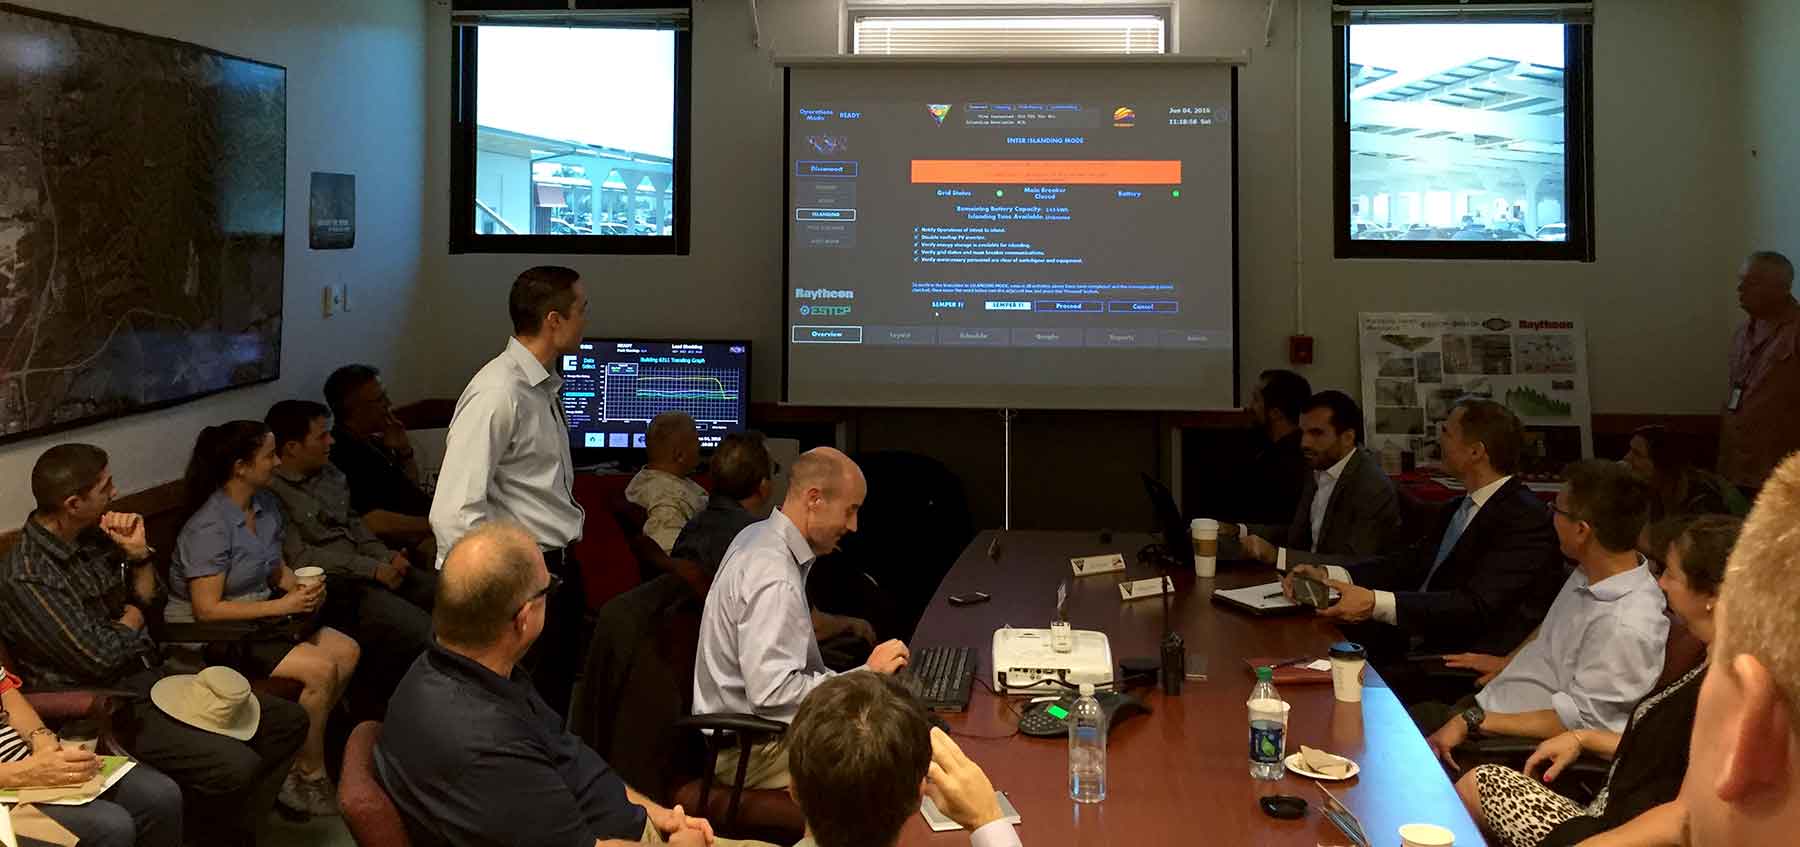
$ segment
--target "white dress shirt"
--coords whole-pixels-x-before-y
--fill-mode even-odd
[[[458,401],[446,441],[446,451],[429,516],[436,540],[438,569],[453,544],[477,524],[496,518],[520,522],[544,550],[562,549],[581,537],[584,514],[572,494],[573,472],[569,438],[560,403],[561,378],[548,370],[514,337],[503,352],[488,363],[471,379]]]
[[[1327,470],[1314,472],[1316,491],[1310,505],[1310,521],[1312,542],[1311,551],[1317,553],[1324,521],[1335,485],[1355,454],[1357,448],[1353,448]],[[1285,572],[1287,566],[1287,548],[1283,547],[1277,550],[1277,570]]]
[[[1639,566],[1591,584],[1584,570],[1576,567],[1549,609],[1536,635],[1475,698],[1486,711],[1507,714],[1554,710],[1565,729],[1604,729],[1617,733],[1623,732],[1634,705],[1651,690],[1662,670],[1669,627],[1665,597],[1641,557]]]
[[[1503,476],[1486,485],[1468,493],[1469,509],[1464,525],[1465,531],[1488,500],[1512,477]],[[1397,625],[1397,602],[1393,591],[1375,590],[1375,605],[1371,615],[1374,620],[1391,625]],[[1328,566],[1326,570],[1330,578],[1348,583],[1354,584],[1347,569],[1337,566]]]
[[[705,602],[695,671],[693,714],[741,713],[790,723],[806,695],[835,674],[825,666],[812,625],[805,585],[816,556],[800,530],[779,508],[768,518],[743,529],[730,545]]]

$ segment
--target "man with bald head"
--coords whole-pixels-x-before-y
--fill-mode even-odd
[[[1794,266],[1786,256],[1772,251],[1758,251],[1747,258],[1739,270],[1738,299],[1749,319],[1738,328],[1733,340],[1729,385],[1721,425],[1719,472],[1752,498],[1774,467],[1786,456],[1800,450],[1800,422],[1796,421],[1795,410],[1800,408],[1800,305],[1793,294]]]
[[[705,605],[695,671],[694,714],[745,713],[790,724],[807,694],[835,674],[825,666],[813,627],[806,595],[806,581],[817,558],[836,549],[843,536],[856,530],[858,512],[867,494],[866,482],[858,466],[840,451],[821,447],[805,453],[791,468],[788,494],[783,504],[770,517],[743,530],[729,547]],[[789,783],[785,749],[779,741],[754,747],[744,783],[749,788],[785,788]],[[904,666],[909,656],[906,644],[894,639],[876,646],[863,669],[892,674]],[[719,754],[716,773],[723,782],[736,782],[738,758],[734,749]]]
[[[708,504],[707,491],[689,478],[699,466],[701,446],[694,419],[683,411],[667,411],[656,416],[649,425],[646,439],[647,463],[631,480],[623,493],[627,500],[645,510],[647,518],[641,530],[666,553],[670,552],[687,523]]]
[[[594,847],[604,844],[667,844],[701,847],[715,843],[708,822],[661,806],[632,789],[592,750],[563,728],[562,718],[540,697],[518,664],[544,630],[548,598],[561,584],[548,570],[540,546],[520,524],[490,521],[463,534],[449,552],[440,575],[433,614],[436,643],[414,663],[394,694],[374,757],[379,779],[402,815],[412,842],[423,847]]]

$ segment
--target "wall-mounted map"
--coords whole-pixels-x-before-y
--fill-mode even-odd
[[[286,174],[285,69],[187,45],[0,3],[0,273],[0,442],[164,406],[278,377],[282,326]]]

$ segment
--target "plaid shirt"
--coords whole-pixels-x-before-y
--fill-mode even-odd
[[[28,518],[16,546],[0,562],[0,635],[11,649],[16,671],[35,685],[109,685],[135,672],[160,665],[158,649],[145,632],[132,629],[118,622],[131,591],[123,551],[96,527],[85,531],[70,545],[40,525],[35,519]]]

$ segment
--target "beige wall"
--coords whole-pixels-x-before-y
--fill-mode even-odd
[[[1714,0],[1599,0],[1594,60],[1598,261],[1591,264],[1355,261],[1333,259],[1330,29],[1327,0],[1302,0],[1303,328],[1318,338],[1318,362],[1307,373],[1319,386],[1356,384],[1355,314],[1362,310],[1553,308],[1587,316],[1595,409],[1605,412],[1700,412],[1716,408],[1733,313],[1732,273],[1744,244],[1742,122],[1737,99],[1739,26],[1733,4]],[[567,263],[597,281],[592,333],[750,337],[757,344],[755,394],[774,400],[780,386],[780,258],[781,77],[766,54],[835,51],[844,12],[835,0],[761,0],[762,51],[752,47],[748,3],[696,3],[692,255],[687,257],[446,256],[449,64],[445,14],[433,14],[431,56],[427,269],[437,344],[418,348],[419,374],[438,392],[454,392],[506,334],[503,299],[513,273],[539,258]],[[1295,193],[1295,1],[1279,0],[1271,46],[1263,47],[1266,4],[1257,0],[1178,0],[1176,43],[1187,53],[1253,50],[1240,82],[1240,218],[1242,375],[1283,362],[1286,338],[1297,327]]]
[[[229,392],[170,409],[0,447],[0,528],[20,525],[31,506],[27,476],[36,457],[51,444],[76,439],[107,448],[120,489],[133,492],[180,477],[196,433],[203,425],[241,417],[261,418],[273,401],[292,396],[318,397],[325,375],[352,357],[390,368],[401,362],[401,341],[394,315],[409,313],[419,273],[421,234],[419,205],[425,179],[421,145],[425,132],[425,8],[422,0],[158,0],[27,0],[27,5],[145,33],[183,40],[288,68],[287,228],[282,376],[277,383]],[[311,251],[307,245],[309,174],[316,170],[357,174],[358,226],[356,248],[343,251]],[[322,320],[321,287],[338,283],[350,284],[353,312]]]
[[[1746,168],[1748,197],[1747,245],[1755,249],[1775,249],[1800,262],[1800,202],[1795,199],[1795,188],[1800,185],[1800,4],[1791,0],[1743,0],[1743,64],[1742,107],[1745,117]]]

